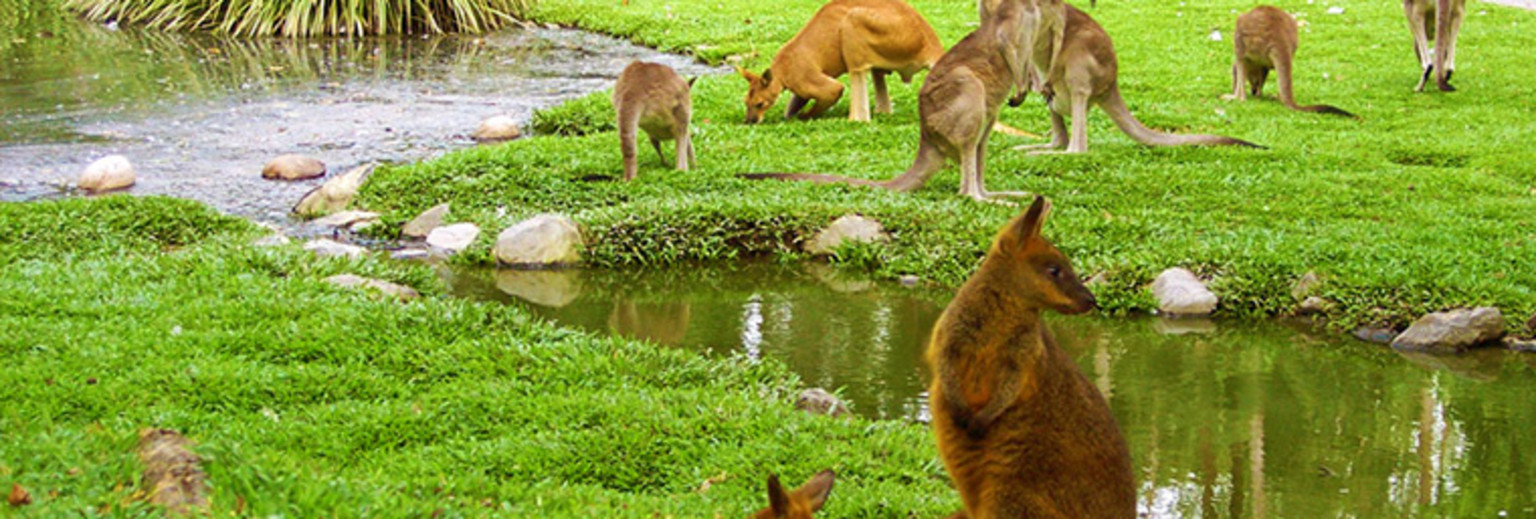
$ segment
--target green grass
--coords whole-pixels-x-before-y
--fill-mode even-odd
[[[463,32],[475,33],[497,29],[510,23],[527,11],[532,0],[346,0],[332,2],[309,0],[64,0],[65,6],[90,20],[104,22],[112,20],[170,30],[207,30],[243,36],[262,36],[277,35],[299,37],[346,35]]]
[[[1105,274],[1100,300],[1114,311],[1149,310],[1156,306],[1143,288],[1163,269],[1182,265],[1212,279],[1223,313],[1250,316],[1286,313],[1296,304],[1289,289],[1304,272],[1316,271],[1324,281],[1318,294],[1338,302],[1332,322],[1339,326],[1370,322],[1402,325],[1424,312],[1465,305],[1499,305],[1514,324],[1536,312],[1536,152],[1528,143],[1536,128],[1536,74],[1524,57],[1536,43],[1536,13],[1480,3],[1471,4],[1458,49],[1457,94],[1415,94],[1416,64],[1400,7],[1374,2],[1280,3],[1303,19],[1296,89],[1301,103],[1330,103],[1361,115],[1364,121],[1291,112],[1269,97],[1240,104],[1217,99],[1230,89],[1231,25],[1245,2],[1108,2],[1090,11],[1116,40],[1122,89],[1133,112],[1149,126],[1175,131],[1220,133],[1268,145],[1271,149],[1154,149],[1134,144],[1097,111],[1090,118],[1090,155],[1033,158],[1008,148],[1035,141],[999,135],[990,142],[988,187],[1043,193],[1057,207],[1047,232],[1086,275]],[[547,135],[455,153],[426,163],[380,169],[363,189],[362,202],[397,223],[436,203],[453,202],[454,216],[496,230],[532,213],[558,211],[571,214],[589,236],[588,262],[606,266],[650,265],[766,254],[792,256],[809,232],[843,214],[856,212],[879,219],[895,236],[889,244],[848,251],[842,261],[886,277],[911,273],[954,286],[973,269],[994,231],[1017,210],[961,201],[953,168],[911,196],[845,187],[737,180],[742,172],[809,171],[888,179],[908,167],[917,143],[916,83],[892,85],[896,112],[866,124],[848,123],[843,102],[825,120],[742,125],[744,81],[733,75],[703,77],[693,89],[699,167],[685,174],[663,169],[647,151],[636,183],[583,182],[585,176],[619,177],[621,166],[606,91],[539,113],[533,126]],[[624,7],[607,0],[549,0],[531,10],[532,18],[605,32],[715,62],[739,62],[759,70],[820,4],[820,0],[763,3],[731,0],[634,0]],[[948,46],[974,25],[973,1],[914,0]],[[1046,113],[1037,97],[1022,108],[1003,110],[1003,122],[1039,133],[1049,130]],[[486,232],[463,261],[486,261],[495,232]],[[1324,14],[1331,4],[1347,8],[1344,15]],[[1223,31],[1223,42],[1207,38],[1212,29]]]
[[[303,517],[465,517],[738,517],[765,503],[761,483],[770,471],[798,480],[828,466],[839,470],[838,492],[828,509],[833,517],[933,517],[958,507],[922,425],[813,417],[791,408],[799,383],[780,363],[718,358],[554,328],[508,306],[448,299],[430,268],[372,260],[318,260],[294,247],[249,248],[256,229],[195,203],[165,198],[114,197],[0,205],[0,339],[0,383],[7,403],[0,407],[0,482],[21,484],[37,501],[22,512],[29,517],[71,516],[106,510],[119,517],[154,515],[133,497],[141,468],[132,454],[138,428],[173,427],[196,441],[213,485],[214,514]],[[427,296],[411,304],[330,286],[321,279],[345,271],[413,285]],[[696,489],[709,478],[718,479],[707,493]]]

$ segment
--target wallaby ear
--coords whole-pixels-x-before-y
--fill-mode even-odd
[[[687,85],[690,90],[698,78],[698,76],[692,76],[694,77],[690,77],[687,81]]]
[[[817,511],[821,509],[831,492],[835,478],[835,472],[829,469],[821,471],[796,490],[796,494],[807,500],[812,511]]]
[[[768,479],[768,487],[767,485],[770,509],[775,517],[781,517],[790,509],[790,501],[789,496],[784,489],[776,475],[770,475]]]
[[[760,80],[764,86],[768,86],[772,80],[771,69],[767,69],[760,75]]]
[[[739,75],[740,75],[748,81],[751,82],[756,82],[760,80],[760,77],[756,74],[744,68],[738,66],[736,69]]]
[[[1036,199],[1021,217],[1017,220],[1015,232],[1020,241],[1039,237],[1044,223],[1051,209],[1051,204],[1045,197],[1037,195]]]

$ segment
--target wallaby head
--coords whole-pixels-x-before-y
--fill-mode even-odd
[[[811,478],[800,487],[792,491],[786,491],[780,483],[777,475],[770,475],[767,488],[770,506],[755,513],[752,519],[811,519],[814,513],[821,509],[829,495],[834,483],[835,473],[831,470],[823,470]]]
[[[1049,241],[1042,235],[1041,230],[1050,210],[1050,203],[1043,197],[1037,196],[1034,202],[1025,212],[1008,223],[994,241],[988,260],[1002,276],[1001,282],[1005,284],[1005,290],[1021,295],[1038,307],[1049,308],[1065,314],[1078,314],[1097,308],[1096,298],[1078,277],[1067,258]]]
[[[785,88],[781,82],[774,81],[771,69],[766,70],[760,75],[745,69],[738,67],[739,74],[749,82],[749,90],[745,98],[746,110],[746,124],[754,124],[759,122],[766,111],[772,107]]]

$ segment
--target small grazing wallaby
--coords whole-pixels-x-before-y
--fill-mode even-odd
[[[1014,149],[1044,149],[1039,153],[1075,153],[1088,152],[1086,120],[1090,104],[1100,106],[1123,132],[1142,144],[1160,146],[1191,145],[1230,145],[1262,147],[1242,140],[1216,135],[1186,135],[1161,132],[1145,127],[1129,112],[1118,88],[1118,65],[1111,38],[1088,14],[1070,5],[1065,5],[1065,31],[1059,38],[1038,37],[1032,62],[1036,68],[1050,109],[1052,128],[1052,143],[1020,146]],[[1069,141],[1065,119],[1070,114],[1071,130]],[[1052,48],[1052,42],[1059,42],[1059,47]]]
[[[832,489],[836,473],[829,469],[821,471],[795,490],[786,492],[780,483],[777,475],[770,475],[767,488],[770,506],[753,513],[753,519],[811,519],[814,513],[822,508]]]
[[[962,498],[966,511],[955,516],[979,519],[1036,517],[1089,519],[1129,519],[1137,516],[1136,496],[1129,449],[1104,398],[1057,343],[1040,317],[1045,310],[1075,315],[1096,308],[1096,299],[1074,272],[1067,258],[1040,234],[1051,206],[1042,196],[999,232],[977,271],[963,285],[934,326],[925,357],[932,371],[929,408],[939,452]]]
[[[1422,91],[1431,74],[1435,76],[1437,87],[1442,91],[1448,92],[1457,90],[1448,83],[1455,69],[1455,46],[1465,9],[1465,0],[1404,0],[1404,8],[1414,40],[1416,54],[1420,61],[1422,73],[1416,91]],[[1428,44],[1432,34],[1436,46],[1432,50]]]
[[[1238,17],[1233,35],[1235,58],[1232,68],[1233,93],[1222,98],[1244,101],[1249,93],[1255,96],[1260,95],[1270,69],[1276,72],[1279,91],[1279,99],[1285,106],[1294,110],[1356,117],[1351,113],[1329,105],[1298,106],[1294,101],[1292,88],[1293,60],[1298,44],[1297,24],[1293,17],[1283,10],[1272,6],[1260,5]]]
[[[693,80],[684,81],[667,65],[636,61],[626,67],[620,75],[611,98],[618,117],[617,123],[624,166],[624,181],[630,181],[637,175],[637,128],[645,131],[664,167],[667,163],[660,147],[660,141],[671,140],[676,141],[676,169],[686,172],[695,162],[689,127],[691,116],[691,103],[690,92]]]
[[[979,201],[999,196],[1023,196],[1023,193],[986,191],[983,181],[985,147],[1003,102],[1017,106],[1028,91],[1027,74],[1030,44],[1038,30],[1043,30],[1040,5],[1061,5],[1061,0],[1011,0],[1003,3],[984,20],[979,28],[964,38],[941,57],[930,72],[918,95],[921,132],[917,154],[911,166],[902,176],[885,181],[875,181],[820,174],[767,173],[742,175],[754,179],[769,178],[873,186],[904,193],[920,188],[951,159],[959,159],[961,171],[960,193]],[[1011,90],[1019,94],[1008,100]]]
[[[935,32],[916,10],[900,0],[832,0],[817,11],[808,23],[775,56],[769,68],[760,75],[744,69],[737,70],[750,83],[746,99],[746,124],[757,123],[787,87],[793,94],[785,116],[806,119],[817,117],[832,107],[843,94],[844,88],[837,78],[848,73],[851,93],[849,120],[870,121],[868,82],[872,75],[876,93],[876,113],[891,113],[891,104],[885,81],[887,75],[895,71],[908,84],[915,73],[929,68],[945,52]],[[807,112],[801,112],[811,100],[816,104]]]

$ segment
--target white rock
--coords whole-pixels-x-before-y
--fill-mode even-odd
[[[271,247],[285,245],[290,241],[288,237],[280,233],[275,233],[263,237],[253,241],[251,245],[258,247]]]
[[[124,188],[131,186],[136,183],[136,172],[127,158],[121,155],[110,155],[97,160],[88,166],[82,173],[77,184],[79,188],[91,191],[106,191]]]
[[[820,388],[811,388],[802,392],[796,402],[796,408],[809,413],[833,416],[841,416],[848,413],[848,409],[845,403],[832,394]]]
[[[1161,273],[1152,283],[1152,290],[1159,303],[1159,310],[1165,314],[1198,316],[1210,314],[1216,307],[1218,300],[1217,296],[1208,290],[1194,274],[1184,268],[1171,268]]]
[[[380,215],[373,212],[348,210],[339,212],[320,218],[313,220],[311,223],[322,226],[340,228],[357,227],[363,224],[374,222],[378,220]]]
[[[1309,271],[1302,275],[1293,286],[1292,290],[1292,294],[1295,299],[1302,300],[1312,295],[1322,282],[1319,277],[1315,272]]]
[[[541,214],[518,223],[504,230],[498,235],[493,254],[500,263],[516,266],[534,267],[572,264],[580,261],[580,249],[583,244],[579,229],[573,221],[563,215],[551,214]]]
[[[447,202],[428,209],[407,223],[402,228],[402,235],[411,238],[424,238],[435,228],[442,225],[450,206]]]
[[[327,278],[323,281],[339,286],[350,288],[371,288],[403,300],[409,300],[419,298],[419,293],[411,287],[377,279],[364,277],[351,274],[339,274]]]
[[[293,154],[285,154],[277,157],[269,161],[263,168],[261,174],[264,179],[283,180],[302,180],[320,177],[326,173],[326,167],[323,162],[312,157]]]
[[[488,143],[510,140],[521,136],[521,132],[515,120],[507,116],[493,116],[481,122],[472,136],[476,141]]]
[[[1445,353],[1459,352],[1474,346],[1486,344],[1501,339],[1505,333],[1505,324],[1501,311],[1494,307],[1481,307],[1473,309],[1460,309],[1427,314],[1416,321],[1392,341],[1393,348],[1400,350]]]
[[[421,260],[430,257],[430,252],[424,249],[411,248],[392,251],[389,258],[397,260]]]
[[[320,186],[307,193],[293,209],[294,213],[303,216],[315,216],[327,214],[344,209],[350,203],[362,184],[372,172],[376,165],[368,164],[353,169],[342,175],[330,179]]]
[[[1308,296],[1298,306],[1296,312],[1299,315],[1305,315],[1326,314],[1332,307],[1332,303],[1327,300],[1317,296]]]
[[[818,233],[804,245],[804,250],[814,255],[825,255],[830,254],[838,247],[847,242],[871,242],[884,241],[888,239],[888,235],[884,232],[883,227],[878,221],[857,215],[845,215],[832,222],[829,226]]]
[[[340,243],[329,239],[320,238],[311,240],[304,245],[304,249],[312,252],[321,257],[341,256],[352,257],[362,257],[368,252],[365,248],[353,245]]]
[[[460,223],[438,227],[432,230],[426,238],[426,243],[430,246],[452,252],[461,251],[473,243],[480,233],[480,229],[474,223]]]

